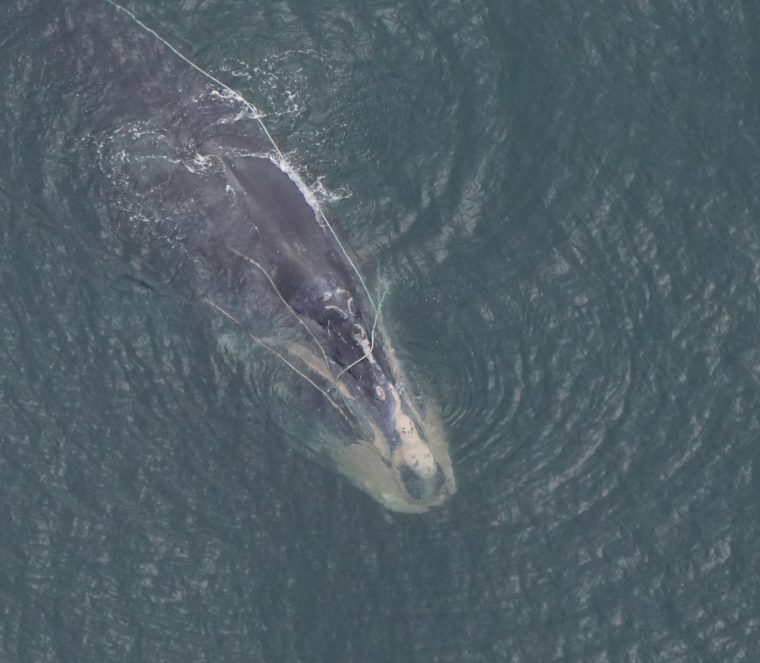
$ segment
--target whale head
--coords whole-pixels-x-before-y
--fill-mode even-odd
[[[309,323],[312,335],[318,342],[329,365],[329,383],[350,423],[348,442],[332,446],[331,455],[338,469],[352,482],[392,511],[422,512],[441,504],[455,492],[455,482],[442,424],[431,406],[417,408],[424,402],[407,394],[406,381],[387,337],[371,305],[360,306],[354,292],[321,280],[316,288],[312,285],[305,294],[291,298],[291,303],[299,315]],[[365,307],[373,312],[370,317],[362,314]]]

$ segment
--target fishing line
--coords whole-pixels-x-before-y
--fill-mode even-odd
[[[249,338],[279,359],[294,372],[321,393],[327,400],[339,413],[347,422],[352,428],[354,425],[349,419],[340,407],[332,398],[329,394],[289,361],[280,353],[270,346],[248,332],[245,332]],[[204,298],[205,302],[239,327],[245,330],[241,322],[229,312],[208,298]]]
[[[234,248],[228,247],[231,252],[252,264],[260,270],[268,280],[277,295],[289,311],[306,330],[316,344],[322,354],[327,372],[332,376],[332,371],[326,354],[321,344],[313,332],[281,294],[274,281],[267,271],[257,261]]]

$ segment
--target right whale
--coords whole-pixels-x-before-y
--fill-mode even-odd
[[[432,408],[416,408],[404,387],[406,381],[379,319],[379,301],[374,301],[361,275],[308,188],[286,162],[253,107],[234,91],[205,73],[127,11],[107,0],[83,0],[68,4],[52,17],[46,39],[53,40],[75,73],[67,82],[72,112],[78,112],[78,132],[91,145],[97,173],[106,178],[97,188],[106,200],[105,211],[119,237],[134,247],[144,265],[173,291],[199,304],[219,329],[231,328],[249,345],[271,353],[293,375],[304,417],[318,416],[321,435],[305,445],[384,506],[396,511],[422,512],[445,501],[456,488],[442,425]]]

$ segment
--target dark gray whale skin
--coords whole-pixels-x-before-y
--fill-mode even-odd
[[[285,163],[252,109],[243,99],[192,66],[127,13],[104,0],[79,0],[51,4],[50,28],[44,37],[45,48],[55,48],[71,74],[62,82],[67,109],[76,119],[78,139],[90,144],[95,178],[93,189],[120,240],[136,248],[142,264],[174,292],[196,303],[220,324],[232,325],[258,343],[267,324],[284,342],[282,351],[318,389],[311,390],[338,422],[347,445],[363,444],[380,457],[399,494],[389,497],[390,481],[364,479],[355,463],[344,473],[390,508],[420,512],[443,501],[455,489],[448,455],[426,437],[423,420],[399,390],[399,372],[379,329],[372,344],[375,311],[347,256],[307,197],[309,193]]]

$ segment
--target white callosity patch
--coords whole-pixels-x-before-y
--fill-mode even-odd
[[[325,304],[324,308],[327,312],[329,310],[336,311],[343,320],[347,320],[350,317],[355,317],[356,313],[353,309],[353,299],[347,290],[338,287],[335,290],[322,293],[321,298],[323,303]]]
[[[435,476],[437,469],[437,463],[430,447],[419,435],[413,420],[403,412],[400,397],[395,387],[390,384],[390,392],[394,402],[394,427],[399,436],[400,444],[396,454],[402,462],[407,464],[420,476],[424,478],[431,478]]]
[[[348,318],[348,316],[345,311],[339,307],[334,305],[327,305],[326,307],[325,305],[325,310],[332,310],[337,311],[341,318],[345,319],[344,320]]]
[[[368,360],[370,364],[376,364],[373,354],[373,348],[371,343],[367,336],[366,330],[358,325],[354,337],[360,347],[364,353],[364,358]]]

